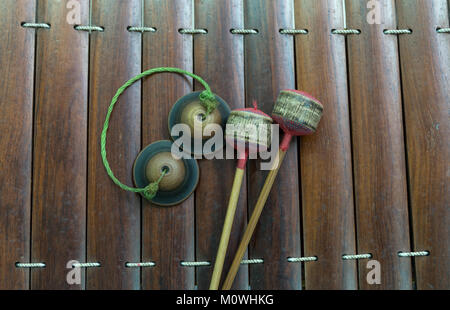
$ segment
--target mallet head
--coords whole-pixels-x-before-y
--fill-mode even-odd
[[[272,113],[272,117],[275,122],[278,123],[284,132],[293,136],[300,136],[313,134],[316,130],[323,113],[323,106],[319,101],[309,94],[298,90],[282,90],[280,93]]]
[[[254,103],[254,108],[236,109],[231,112],[228,119],[225,132],[225,138],[227,143],[237,149],[244,147],[246,152],[258,152],[258,150],[266,149],[270,146],[271,138],[270,126],[273,122],[271,117],[257,108],[256,103]]]

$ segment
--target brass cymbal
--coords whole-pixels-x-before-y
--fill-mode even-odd
[[[204,131],[205,127],[208,125],[217,125],[224,129],[229,115],[231,111],[228,105],[223,99],[216,95],[217,107],[208,115],[206,115],[206,110],[203,106],[200,99],[200,95],[203,91],[197,91],[186,95],[177,100],[169,113],[168,122],[169,132],[175,144],[182,148],[183,152],[194,155],[202,155],[203,147],[206,142],[215,135],[215,133],[209,134]],[[189,132],[180,134],[173,130],[175,126],[181,124],[185,124],[189,130]],[[178,140],[183,137],[183,134],[188,134],[187,139],[190,139],[190,145],[188,148],[185,144],[180,144]],[[214,146],[208,154],[212,154],[223,148],[223,142],[219,148]],[[200,144],[202,147],[201,151],[194,149],[194,146]]]
[[[171,153],[173,142],[166,140],[161,140],[153,143],[144,148],[136,158],[133,168],[133,177],[135,185],[140,188],[146,187],[149,183],[154,182],[160,177],[164,170],[166,173],[159,184],[159,189],[156,195],[151,202],[160,206],[171,206],[179,204],[190,196],[196,188],[199,178],[199,168],[196,160],[192,158],[174,158]]]

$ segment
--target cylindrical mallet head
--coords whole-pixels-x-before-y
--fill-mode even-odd
[[[263,112],[257,109],[255,102],[254,104],[254,108],[250,108],[233,110],[229,116],[225,132],[225,138],[227,143],[240,151],[243,145],[247,153],[255,153],[259,150],[266,149],[270,146],[271,138],[270,126],[273,122],[271,117]]]
[[[273,110],[272,115],[273,120],[278,123],[284,132],[292,136],[296,136],[309,135],[315,132],[323,113],[323,107],[321,103],[311,95],[301,91],[293,90],[285,90],[281,91]]]

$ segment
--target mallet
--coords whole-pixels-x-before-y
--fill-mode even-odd
[[[267,149],[270,145],[271,140],[270,129],[272,122],[272,118],[263,112],[257,109],[256,103],[254,103],[254,108],[240,109],[232,111],[228,118],[225,134],[225,138],[228,144],[231,145],[237,149],[239,159],[237,166],[224,224],[215,263],[209,290],[216,290],[218,289],[229,240],[244,173],[249,153],[256,154],[258,150]]]
[[[293,136],[298,136],[309,135],[315,132],[323,112],[323,106],[319,101],[307,93],[295,90],[282,90],[274,107],[272,114],[273,119],[281,128],[285,134],[281,144],[272,168],[267,177],[248,224],[229,271],[223,285],[223,290],[229,290],[231,287],[240,265],[242,259],[249,243],[278,172],[289,146],[291,140]]]

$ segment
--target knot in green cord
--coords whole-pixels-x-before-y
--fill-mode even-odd
[[[151,200],[156,196],[157,192],[159,189],[159,184],[152,182],[146,187],[142,193],[142,194],[147,200]]]
[[[215,96],[211,91],[205,90],[199,96],[199,98],[206,110],[206,116],[210,114],[216,108],[218,103]]]
[[[159,184],[162,180],[165,175],[166,175],[167,171],[168,170],[163,170],[158,180],[156,181],[151,183],[145,187],[142,193],[145,198],[149,200],[152,200],[156,195],[159,189]]]

